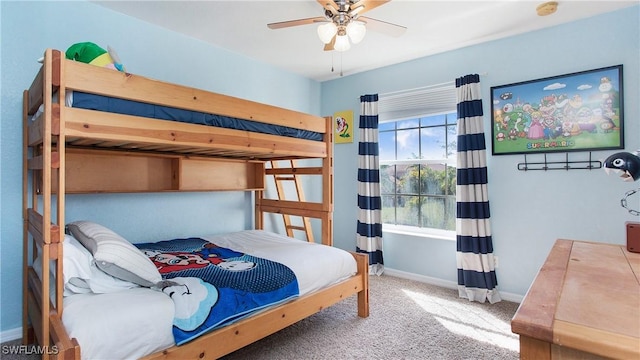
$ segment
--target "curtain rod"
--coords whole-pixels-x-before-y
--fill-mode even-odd
[[[450,82],[445,82],[443,83],[424,86],[411,89],[405,89],[391,92],[383,93],[379,94],[379,96],[389,96],[402,93],[412,92],[416,92],[422,90],[426,90],[428,89],[455,85],[455,81],[448,81]]]
[[[429,89],[432,88],[449,86],[450,85],[454,85],[455,87],[455,80],[451,81],[445,82],[442,83],[424,86],[411,89],[407,89],[390,92],[384,93],[379,94],[379,96],[390,96],[401,93],[412,92]],[[478,74],[481,76],[485,76],[488,75],[488,72]]]

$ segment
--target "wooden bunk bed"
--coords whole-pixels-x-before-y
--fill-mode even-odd
[[[329,119],[159,81],[65,59],[62,51],[47,49],[41,68],[30,87],[24,93],[23,217],[24,221],[23,342],[28,345],[37,342],[46,351],[42,357],[80,359],[81,349],[76,339],[70,338],[63,324],[63,266],[62,255],[65,221],[65,193],[197,191],[241,190],[255,192],[255,229],[262,229],[265,212],[319,218],[322,225],[322,244],[332,245],[333,180],[332,123]],[[286,327],[352,295],[357,295],[357,314],[362,317],[368,317],[368,260],[364,254],[352,253],[357,263],[357,274],[332,286],[319,290],[204,335],[186,344],[169,348],[145,357],[149,359],[218,358]],[[64,100],[69,92],[82,92],[278,125],[320,133],[323,138],[319,141],[154,119],[71,107]],[[322,203],[265,199],[265,177],[270,174],[318,175],[322,177]],[[266,161],[320,158],[322,166],[313,167],[267,169]],[[53,273],[52,281],[48,276],[38,277],[33,266],[36,260],[43,274]],[[116,178],[109,173],[115,166],[120,170]]]

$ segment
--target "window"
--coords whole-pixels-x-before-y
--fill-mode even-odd
[[[385,229],[400,227],[412,233],[448,233],[455,230],[456,216],[456,150],[457,132],[456,128],[457,116],[456,111],[455,88],[447,86],[418,93],[413,92],[399,96],[401,102],[386,103],[382,96],[379,101],[379,112],[380,116],[379,135],[380,176],[382,205],[382,219]],[[407,98],[418,98],[407,103]]]

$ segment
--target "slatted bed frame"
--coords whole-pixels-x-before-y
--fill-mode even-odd
[[[23,98],[24,145],[23,164],[24,273],[23,286],[23,343],[37,343],[46,350],[43,358],[80,359],[81,349],[76,340],[69,338],[62,322],[63,304],[63,275],[62,247],[65,219],[65,193],[247,190],[255,192],[255,229],[262,229],[265,212],[319,218],[322,225],[322,243],[332,246],[333,180],[332,124],[330,119],[168,83],[68,60],[57,50],[47,49],[41,69]],[[357,275],[335,285],[302,297],[207,334],[189,343],[149,355],[147,359],[191,359],[218,358],[286,327],[352,295],[357,295],[357,314],[362,317],[368,317],[368,260],[365,255],[353,253],[358,265]],[[131,116],[69,107],[62,100],[68,91],[78,91],[280,125],[323,133],[323,142]],[[272,174],[318,175],[322,177],[322,203],[264,199],[265,177]],[[283,159],[321,159],[322,166],[313,167],[267,169],[265,162]],[[43,274],[53,273],[56,277],[38,276],[32,266],[38,252]],[[114,168],[119,168],[117,178],[110,175]],[[32,120],[39,107],[45,111]],[[56,291],[50,295],[50,284]]]

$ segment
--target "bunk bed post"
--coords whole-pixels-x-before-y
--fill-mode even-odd
[[[44,65],[44,83],[43,94],[44,114],[42,148],[42,152],[39,160],[42,174],[41,194],[42,196],[42,222],[41,226],[42,232],[42,246],[40,259],[42,263],[42,287],[40,290],[39,299],[41,312],[39,321],[41,325],[40,334],[40,345],[46,348],[50,345],[49,319],[50,305],[49,297],[50,281],[50,245],[52,241],[51,235],[52,181],[52,110],[52,99],[53,95],[52,82],[53,62],[51,49],[47,49],[46,52]]]
[[[63,278],[62,245],[63,237],[65,185],[64,178],[64,149],[65,145],[60,116],[61,107],[60,102],[54,103],[54,93],[58,90],[58,99],[64,99],[64,90],[59,89],[63,63],[60,51],[46,49],[43,64],[36,78],[28,90],[23,93],[23,319],[23,341],[25,345],[37,341],[44,358],[55,356],[58,349],[54,346],[61,341],[71,343],[66,334],[60,337],[52,327],[55,320],[60,319],[63,305]],[[50,261],[54,261],[55,297],[51,300],[50,285]],[[37,262],[41,269],[41,278],[36,274],[31,263]],[[55,195],[56,215],[53,222],[53,202]],[[42,105],[43,109],[41,114],[35,111]],[[36,119],[31,120],[32,114],[39,114]],[[79,347],[73,350],[79,354]],[[31,190],[28,189],[31,177]],[[54,196],[54,183],[57,187]],[[39,198],[43,201],[40,207]]]
[[[255,228],[260,230],[264,229],[264,214],[261,203],[264,196],[264,190],[256,190],[255,193],[255,211],[254,209],[255,225],[254,223]],[[262,176],[266,183],[266,171],[264,166],[262,167],[263,171]]]
[[[58,86],[58,108],[57,135],[58,137],[56,145],[57,159],[56,170],[57,181],[56,214],[57,238],[55,241],[57,247],[56,270],[56,291],[55,306],[57,314],[61,319],[63,311],[63,290],[64,286],[63,265],[63,248],[65,220],[66,178],[66,155],[65,122],[63,121],[65,108],[64,104],[66,97],[66,87],[63,82],[64,67],[65,61],[60,51],[54,50],[52,53],[52,60],[55,67],[53,85]]]
[[[361,282],[362,289],[357,294],[358,316],[365,318],[369,316],[369,272],[369,258],[367,254],[352,252],[352,254],[356,260],[357,263],[358,273],[362,274],[362,284]]]
[[[333,246],[333,216],[334,202],[333,155],[333,121],[331,116],[325,117],[326,123],[326,131],[324,135],[324,140],[327,145],[327,156],[322,159],[322,179],[323,187],[322,191],[323,197],[323,205],[325,214],[321,222],[322,224],[322,242],[326,245]]]
[[[28,223],[28,215],[27,210],[29,201],[28,198],[28,183],[27,179],[28,173],[27,165],[28,153],[28,115],[29,99],[28,92],[26,89],[23,93],[23,158],[22,173],[23,171],[22,188],[23,196],[22,203],[23,209],[22,213],[23,221],[23,276],[22,288],[23,299],[27,299],[28,293],[28,282],[29,246]],[[25,345],[33,342],[34,338],[33,330],[30,326],[28,318],[28,308],[27,301],[23,301],[22,308],[22,344]]]

